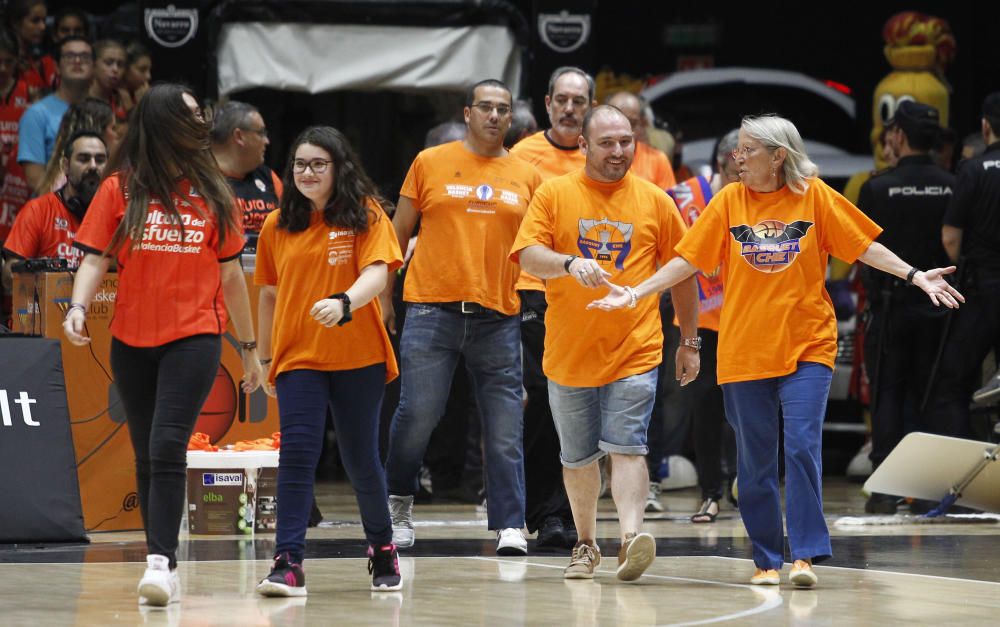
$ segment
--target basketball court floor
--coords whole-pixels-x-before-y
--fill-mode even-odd
[[[661,499],[668,511],[648,516],[645,529],[658,538],[658,559],[639,581],[626,584],[615,579],[617,523],[611,499],[601,500],[599,539],[605,558],[594,581],[566,581],[561,577],[569,552],[537,552],[531,539],[527,558],[498,558],[483,515],[470,505],[416,505],[417,543],[400,554],[405,589],[395,593],[370,593],[359,515],[348,487],[341,483],[321,483],[316,490],[325,523],[309,531],[305,566],[309,596],[297,599],[266,599],[254,596],[254,584],[268,573],[274,537],[190,537],[183,533],[179,558],[183,589],[182,603],[161,610],[138,607],[134,588],[144,569],[145,548],[141,532],[92,533],[90,545],[0,545],[0,624],[5,625],[673,625],[886,625],[891,624],[1000,625],[1000,516],[954,517],[939,523],[918,522],[905,516],[865,518],[860,486],[829,478],[825,484],[826,513],[833,537],[834,558],[815,568],[820,580],[816,589],[799,590],[786,583],[788,564],[780,586],[751,586],[747,581],[753,570],[749,544],[737,511],[725,504],[716,524],[692,524],[687,520],[700,501],[695,489],[665,493]]]

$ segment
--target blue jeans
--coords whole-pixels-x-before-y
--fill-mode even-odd
[[[822,428],[832,376],[831,368],[818,363],[800,362],[796,371],[784,376],[722,385],[727,418],[734,428],[737,443],[739,504],[740,513],[753,546],[753,560],[758,568],[780,569],[783,563],[784,535],[778,478],[778,428],[779,402],[784,422],[784,441],[787,526],[791,559],[812,559],[817,562],[830,557],[832,552],[822,504]]]
[[[549,399],[561,449],[560,456],[563,466],[571,468],[581,468],[589,465],[608,453],[627,455],[644,455],[648,454],[647,435],[658,379],[658,367],[646,372],[622,378],[600,387],[579,387],[563,386],[549,379]]]
[[[412,303],[408,307],[400,344],[401,370],[400,401],[392,422],[386,466],[389,493],[393,495],[413,495],[417,493],[418,474],[431,434],[444,412],[452,378],[459,356],[464,355],[483,425],[486,488],[488,496],[488,522],[490,530],[524,526],[525,489],[524,484],[522,379],[519,317],[490,314],[467,315],[426,304]]]
[[[315,473],[322,449],[328,406],[332,411],[335,434],[342,462],[357,498],[366,538],[371,545],[383,546],[391,543],[392,529],[388,508],[384,474],[378,451],[379,417],[385,381],[385,363],[381,363],[357,369],[338,371],[297,370],[281,373],[276,380],[282,438],[278,469],[276,553],[289,552],[293,560],[302,563],[307,525],[312,504]]]

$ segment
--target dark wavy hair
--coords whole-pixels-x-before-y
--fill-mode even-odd
[[[381,216],[368,206],[369,200],[375,200],[387,213],[393,207],[380,193],[364,170],[359,158],[345,136],[335,128],[328,126],[315,126],[305,129],[295,140],[288,151],[289,157],[285,170],[278,226],[294,233],[308,229],[313,203],[297,189],[292,168],[297,148],[304,144],[311,144],[324,150],[331,156],[334,179],[332,195],[323,209],[323,218],[326,225],[348,228],[360,233],[367,231],[371,222],[379,220]]]
[[[153,86],[139,102],[133,112],[127,133],[116,155],[108,165],[105,172],[119,172],[122,191],[127,200],[125,213],[105,253],[110,255],[118,251],[129,238],[136,246],[141,240],[151,200],[158,199],[183,233],[183,224],[171,194],[179,190],[178,181],[186,179],[205,201],[209,212],[215,219],[219,235],[219,247],[229,235],[239,236],[234,197],[209,148],[209,124],[195,117],[182,98],[185,93],[197,99],[191,90],[180,84],[162,83]]]

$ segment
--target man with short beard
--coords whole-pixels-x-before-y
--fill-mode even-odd
[[[94,67],[93,48],[85,38],[71,36],[63,40],[56,51],[58,66],[59,86],[56,91],[29,107],[20,120],[18,152],[17,159],[24,169],[24,175],[30,189],[35,190],[44,177],[45,167],[51,156],[62,119],[70,105],[79,103],[85,97],[93,77]]]
[[[61,160],[62,169],[67,178],[67,184],[60,189],[31,200],[20,210],[4,247],[4,282],[9,285],[11,263],[20,259],[52,257],[66,260],[70,269],[75,269],[79,264],[84,252],[72,246],[76,233],[99,185],[108,159],[105,143],[99,134],[89,131],[80,131],[72,136]]]
[[[546,181],[535,193],[510,252],[510,259],[521,264],[524,270],[547,281],[548,305],[543,369],[549,380],[549,399],[561,449],[563,476],[579,538],[563,577],[570,579],[592,579],[602,558],[597,543],[597,504],[600,485],[599,459],[609,454],[613,461],[611,489],[619,517],[621,544],[616,574],[623,582],[638,579],[655,558],[655,538],[641,530],[649,475],[644,458],[648,451],[646,438],[663,350],[663,336],[657,303],[652,298],[639,302],[633,290],[630,304],[613,318],[600,316],[587,305],[606,293],[609,279],[622,285],[649,277],[676,255],[674,248],[686,230],[672,199],[662,190],[629,172],[634,155],[634,136],[628,119],[617,109],[604,104],[587,113],[582,125],[581,150],[586,159],[585,169]],[[683,386],[695,378],[699,367],[697,332],[697,291],[693,276],[671,288],[683,337],[691,339],[676,354],[676,374]]]

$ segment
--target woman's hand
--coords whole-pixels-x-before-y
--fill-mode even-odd
[[[249,394],[253,392],[265,382],[266,374],[257,356],[256,350],[244,350],[241,355],[243,370],[243,375],[241,387],[244,393]]]
[[[937,268],[926,271],[917,272],[912,279],[912,283],[927,293],[933,303],[938,306],[942,305],[949,308],[958,308],[960,303],[966,302],[964,296],[944,280],[943,276],[954,273],[956,269],[955,265],[944,268]]]
[[[631,296],[623,287],[610,282],[605,279],[603,282],[609,289],[609,293],[599,300],[595,300],[588,304],[586,309],[600,309],[604,311],[610,311],[620,309],[630,304],[631,300]]]
[[[334,326],[340,321],[343,316],[343,302],[339,299],[328,299],[318,300],[312,307],[310,311],[312,318],[327,328]]]
[[[68,340],[73,344],[79,346],[83,346],[91,342],[91,338],[87,336],[83,335],[86,318],[85,312],[77,306],[68,311],[63,323],[63,330]]]

